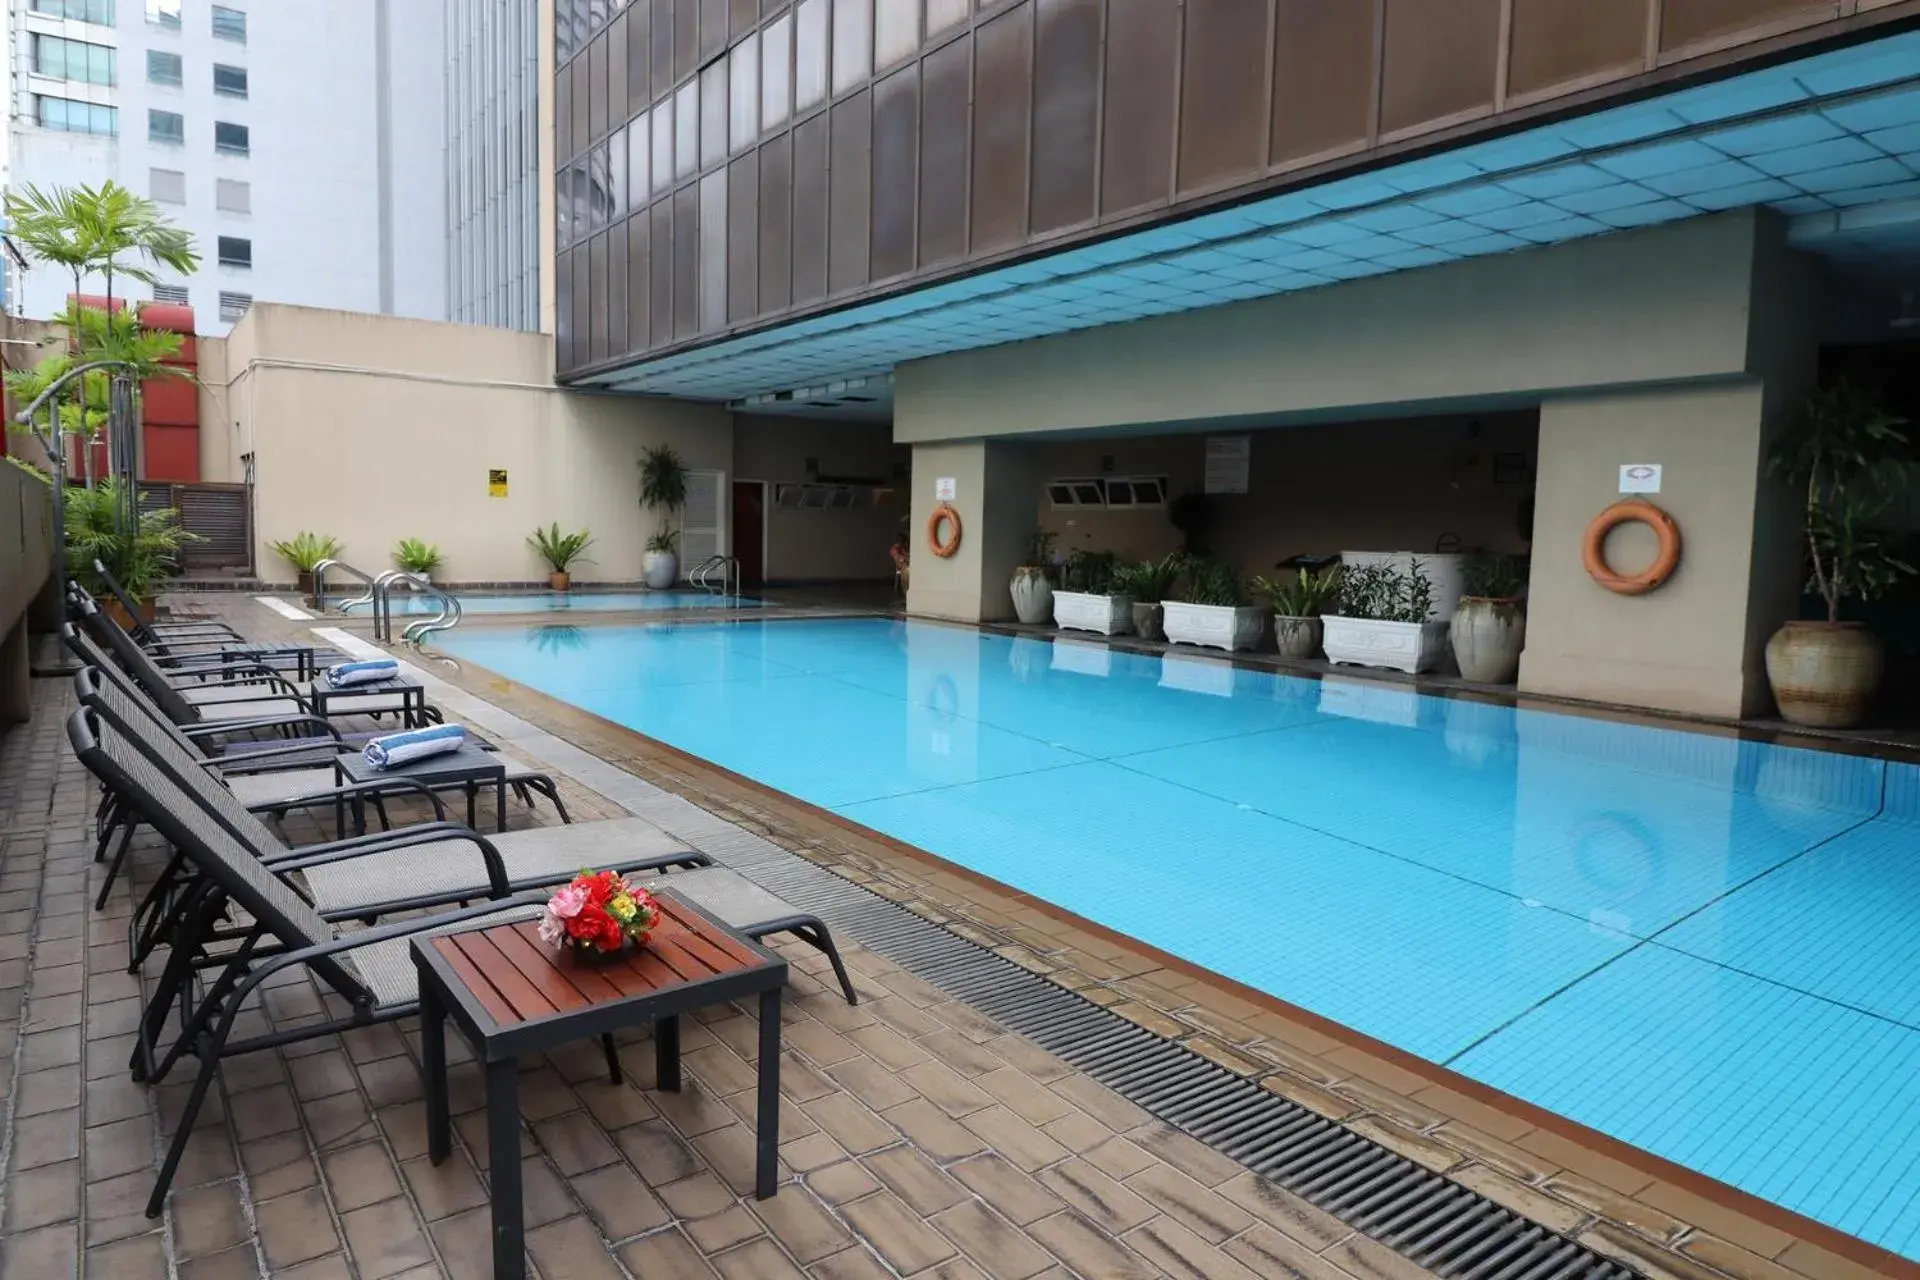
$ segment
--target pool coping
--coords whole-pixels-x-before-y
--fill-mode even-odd
[[[1236,981],[926,851],[461,658],[459,672],[441,677],[470,693],[496,702],[505,693],[530,702],[535,715],[563,728],[569,720],[636,743],[694,773],[704,774],[938,873],[968,883],[1026,911],[1036,913],[1243,1004],[1268,1012],[1383,1067],[1369,1083],[1392,1090],[1396,1072],[1445,1090],[1533,1129],[1553,1134],[1597,1157],[1632,1169],[1702,1201],[1881,1274],[1920,1277],[1920,1263],[1489,1086],[1262,991]],[[1244,1046],[1230,1046],[1204,1034],[1208,1029],[1192,1023],[1201,1037],[1164,1036],[1276,1091],[1294,1095],[1270,1082],[1275,1075],[1294,1076],[1308,1091],[1305,1105],[1324,1104],[1325,1087],[1288,1061],[1258,1062]],[[982,944],[1050,980],[1054,978],[1041,956],[1017,941]],[[1697,1265],[1707,1260],[1657,1243],[1654,1258],[1630,1257],[1633,1265],[1673,1266],[1678,1259]],[[938,923],[950,923],[911,898],[886,896]],[[1115,1011],[1152,1031],[1157,1028],[1121,1003]],[[819,849],[804,845],[789,851],[821,862]],[[1664,1216],[1680,1217],[1673,1204],[1648,1206]],[[766,834],[777,842],[792,844],[776,828]],[[1813,1268],[1803,1274],[1822,1278],[1837,1273]],[[992,632],[992,628],[947,622],[958,628]],[[1182,1022],[1178,1010],[1153,1011]],[[869,612],[835,617],[886,617]],[[1377,1129],[1356,1129],[1379,1141]],[[1202,660],[1219,661],[1223,656],[1195,655]],[[727,799],[704,792],[699,799]],[[1369,1074],[1348,1060],[1358,1076]],[[976,930],[993,926],[967,921]],[[864,875],[874,869],[855,863]],[[1664,716],[1651,721],[1667,728]],[[1412,1098],[1416,1110],[1428,1104]]]

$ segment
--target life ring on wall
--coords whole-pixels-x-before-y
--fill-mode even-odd
[[[1604,510],[1588,525],[1584,538],[1582,556],[1585,569],[1598,584],[1618,594],[1638,595],[1659,587],[1672,575],[1680,559],[1681,539],[1677,525],[1670,515],[1649,501],[1630,499],[1615,503]],[[1605,558],[1605,542],[1608,534],[1619,525],[1638,522],[1648,525],[1658,537],[1658,548],[1653,561],[1637,574],[1625,575],[1614,572]]]
[[[941,503],[932,510],[926,525],[927,541],[933,554],[941,558],[951,558],[959,548],[962,536],[962,523],[959,513],[951,504]],[[941,535],[941,527],[944,521],[950,528],[949,536],[943,539]]]

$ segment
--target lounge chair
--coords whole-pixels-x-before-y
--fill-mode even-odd
[[[252,642],[225,623],[209,622],[160,623],[143,621],[128,595],[102,563],[94,561],[96,576],[106,584],[132,623],[129,633],[137,644],[152,653],[161,665],[186,668],[216,666],[240,656],[277,671],[292,671],[298,678],[311,678],[320,666],[345,657],[332,647],[274,642]],[[79,600],[97,609],[97,602],[78,582],[69,582],[70,603],[78,607]]]

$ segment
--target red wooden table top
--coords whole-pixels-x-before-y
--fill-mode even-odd
[[[507,1027],[604,1002],[650,995],[691,982],[767,965],[766,960],[667,893],[656,896],[663,917],[645,945],[603,965],[577,964],[568,952],[545,943],[539,936],[535,919],[436,937],[431,943],[497,1024]]]

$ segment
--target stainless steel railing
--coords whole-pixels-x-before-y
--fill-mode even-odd
[[[324,613],[326,609],[326,577],[329,570],[338,569],[358,579],[368,587],[363,595],[342,603],[339,608],[344,611],[356,605],[369,603],[374,599],[373,588],[375,579],[359,569],[341,560],[329,558],[317,563],[313,570],[313,592],[316,611]]]

